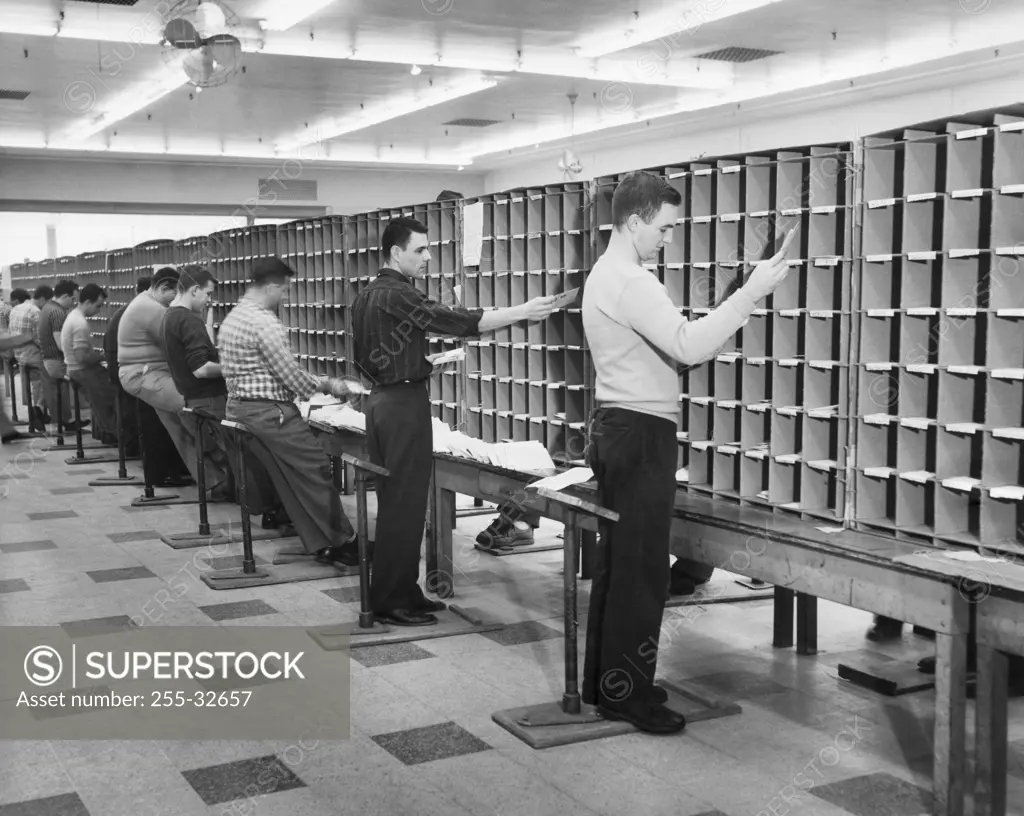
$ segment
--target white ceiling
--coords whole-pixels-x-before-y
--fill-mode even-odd
[[[651,119],[669,121],[693,111],[853,80],[925,74],[941,62],[963,64],[992,58],[993,49],[1024,49],[1024,2],[1017,0],[513,0],[217,0],[238,18],[232,31],[243,43],[243,69],[221,86],[198,93],[171,59],[181,53],[158,44],[173,0],[143,0],[124,6],[78,0],[0,0],[0,88],[30,93],[24,101],[0,100],[0,151],[61,156],[102,151],[166,157],[299,158],[313,162],[488,168],[513,152],[615,128],[641,128]],[[727,47],[770,49],[784,53],[742,64],[696,57]],[[259,20],[310,4],[324,7],[284,31],[264,31]],[[444,123],[464,117],[498,120],[487,128],[449,126]],[[477,90],[441,102],[439,95],[448,87]],[[331,138],[342,124],[351,132]]]

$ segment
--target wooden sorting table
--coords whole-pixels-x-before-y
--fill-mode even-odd
[[[786,645],[784,626],[792,626],[792,598],[798,600],[798,636],[805,646],[814,646],[814,603],[818,597],[926,628],[936,632],[935,720],[933,791],[935,816],[963,816],[966,785],[966,683],[970,606],[955,577],[892,561],[921,548],[916,545],[851,531],[823,533],[804,521],[680,492],[677,496],[671,546],[672,553],[764,581],[776,587],[776,645]],[[427,550],[427,574],[445,574],[445,596],[454,596],[456,567],[453,550],[454,508],[456,493],[500,503],[518,504],[549,519],[565,522],[563,507],[524,489],[536,477],[441,453],[435,453]],[[979,615],[979,649],[983,618],[997,648],[1024,654],[1024,593],[1019,600],[991,604],[991,618]],[[365,450],[365,435],[314,423],[329,454]],[[593,487],[578,486],[567,492],[593,498]],[[597,522],[591,518],[581,520],[589,535],[596,535]]]

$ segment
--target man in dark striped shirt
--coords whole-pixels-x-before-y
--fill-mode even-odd
[[[377,480],[378,513],[371,579],[371,607],[381,622],[403,626],[420,626],[438,623],[433,613],[446,608],[442,602],[427,600],[418,584],[420,551],[425,521],[433,451],[428,383],[433,367],[428,358],[428,333],[466,338],[499,329],[522,320],[540,321],[552,314],[553,297],[543,297],[509,308],[491,310],[452,308],[424,296],[412,282],[425,275],[430,257],[426,227],[415,219],[402,217],[391,220],[384,232],[381,247],[386,266],[356,300],[353,307],[353,328],[356,362],[374,386],[367,400],[366,423],[370,460],[390,470],[391,476]]]

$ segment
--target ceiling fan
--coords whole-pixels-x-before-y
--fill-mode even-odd
[[[166,13],[163,34],[166,61],[180,63],[190,83],[200,89],[222,85],[241,68],[241,41],[229,31],[239,25],[239,19],[221,0],[180,0]]]

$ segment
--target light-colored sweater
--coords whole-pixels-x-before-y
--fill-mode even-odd
[[[167,308],[152,298],[148,292],[141,292],[127,307],[118,326],[118,364],[123,367],[128,365],[165,362],[166,358],[161,341],[161,327]]]
[[[678,364],[695,365],[710,359],[743,324],[757,306],[742,288],[710,314],[692,322],[684,318],[664,287],[653,273],[638,265],[625,265],[604,255],[594,266],[586,281],[582,306],[584,327],[596,370],[596,401],[605,407],[617,407],[665,418],[675,423],[679,414]],[[672,269],[668,274],[683,274]]]

